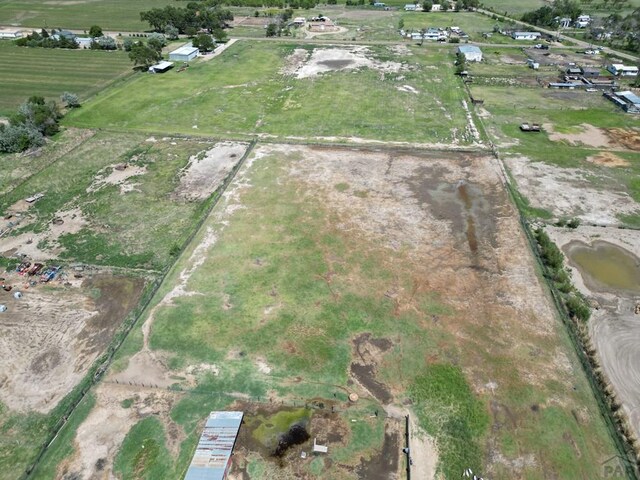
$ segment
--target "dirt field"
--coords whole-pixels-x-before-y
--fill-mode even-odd
[[[590,330],[602,367],[610,380],[637,435],[640,435],[640,352],[637,347],[640,341],[640,315],[635,312],[636,305],[640,304],[640,285],[637,291],[612,290],[599,288],[591,283],[573,263],[566,261],[572,273],[573,282],[580,291],[597,304],[598,308],[593,310],[590,322]],[[634,231],[606,228],[589,227],[585,226],[576,230],[553,228],[548,229],[549,234],[556,243],[566,254],[571,245],[580,242],[590,246],[595,242],[606,242],[620,247],[634,255],[636,267],[640,270],[640,236]]]
[[[348,353],[338,389],[357,394],[361,402],[382,407],[389,418],[382,427],[379,448],[370,458],[338,460],[340,451],[351,446],[344,435],[354,413],[332,415],[333,399],[305,398],[303,402],[323,402],[324,408],[308,420],[319,441],[330,445],[330,453],[323,462],[301,459],[300,452],[308,449],[310,438],[285,454],[286,469],[278,458],[267,455],[249,429],[241,433],[232,478],[321,478],[325,469],[343,478],[401,478],[401,431],[397,425],[407,412],[418,419],[407,395],[407,382],[429,365],[442,362],[460,365],[473,391],[486,407],[490,425],[481,447],[485,474],[490,478],[522,478],[532,475],[563,478],[563,472],[592,472],[611,449],[575,358],[564,341],[552,307],[539,283],[514,211],[502,186],[500,170],[493,158],[473,153],[327,148],[295,146],[258,145],[159,295],[142,326],[142,348],[98,387],[96,407],[76,433],[76,452],[58,469],[86,479],[112,475],[113,461],[128,430],[141,418],[153,414],[165,426],[167,446],[174,459],[186,432],[172,421],[172,408],[182,394],[165,390],[172,382],[188,389],[196,385],[204,371],[221,378],[247,357],[256,375],[269,385],[280,384],[267,392],[275,405],[254,404],[241,385],[234,385],[232,405],[247,411],[247,429],[257,420],[291,408],[292,398],[285,393],[299,383],[327,380],[316,370],[287,367],[274,352],[286,351],[289,358],[299,358],[304,347],[299,341],[329,327],[302,313],[323,304],[337,304],[356,293],[391,306],[389,314],[342,333],[333,340],[343,342]],[[276,214],[282,207],[272,196],[301,212],[300,220],[315,226],[304,231],[318,241],[335,237],[349,246],[346,251],[323,247],[327,273],[313,277],[325,293],[302,310],[287,334],[264,349],[246,349],[247,340],[267,322],[274,328],[292,306],[286,284],[274,277],[264,281],[261,271],[288,271],[259,239],[267,231],[277,231],[280,241],[301,241],[288,235],[288,225]],[[186,353],[154,350],[149,339],[166,329],[167,317],[179,307],[193,312],[183,328],[228,353],[214,364],[191,360],[172,370],[169,356]],[[434,479],[440,449],[448,446],[414,428],[413,453],[415,478]],[[224,277],[240,285],[247,263],[255,291],[216,292],[217,278]],[[236,318],[237,306],[257,301],[256,311]],[[249,224],[253,234],[242,233],[243,245],[233,236],[235,226]],[[211,321],[223,312],[233,323],[232,331]],[[219,256],[229,244],[248,251],[234,250],[233,263]],[[505,448],[504,439],[518,437],[518,449]],[[332,369],[338,358],[331,354],[323,368]],[[429,308],[434,297],[444,303],[437,311]],[[123,409],[122,401],[132,397],[134,408]],[[404,348],[413,353],[408,364],[401,355]],[[337,402],[340,411],[351,411],[348,403]],[[367,265],[367,258],[375,259],[375,269]],[[271,293],[260,292],[263,281]],[[315,213],[318,204],[323,204],[322,214]]]
[[[353,46],[340,48],[315,48],[310,56],[305,49],[297,49],[285,60],[286,66],[282,73],[292,75],[298,78],[309,78],[327,72],[354,69],[365,67],[381,72],[383,76],[385,72],[396,73],[408,68],[401,63],[389,61],[385,62],[372,59],[368,48],[364,46]]]
[[[541,162],[533,162],[525,157],[507,157],[505,162],[517,180],[518,188],[530,201],[532,206],[543,208],[551,212],[558,218],[563,217],[568,218],[577,217],[584,223],[599,225],[616,225],[620,223],[617,215],[624,214],[631,214],[637,211],[638,205],[630,196],[624,193],[605,189],[597,189],[591,185],[587,178],[590,174],[587,170],[576,168],[561,168]]]
[[[0,399],[10,408],[21,412],[32,410],[47,413],[69,392],[86,373],[91,364],[105,349],[122,320],[138,302],[144,283],[141,279],[98,274],[87,275],[82,280],[63,274],[63,282],[57,279],[47,285],[25,286],[26,278],[14,273],[4,273],[5,284],[14,286],[11,292],[0,291],[0,302],[7,306],[7,311],[0,313],[0,358],[2,362],[2,372],[0,376]],[[20,299],[13,298],[16,291],[20,291],[23,295]]]

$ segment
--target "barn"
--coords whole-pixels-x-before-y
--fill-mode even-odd
[[[182,61],[184,62],[192,60],[197,57],[199,53],[199,49],[197,47],[193,47],[191,44],[187,44],[169,53],[169,60],[174,61]]]

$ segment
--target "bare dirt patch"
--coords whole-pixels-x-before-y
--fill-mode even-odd
[[[131,178],[143,175],[147,172],[146,166],[141,166],[126,164],[118,164],[116,165],[112,165],[98,173],[91,185],[86,189],[87,193],[94,192],[108,185],[116,185],[120,187],[120,193],[123,194],[132,190],[137,185],[126,182]]]
[[[548,134],[550,140],[555,141],[565,141],[572,145],[582,145],[597,148],[607,147],[612,145],[606,131],[597,127],[584,123],[579,126],[581,131],[574,133],[561,133],[554,131],[554,128],[552,124],[544,124],[543,127]]]
[[[22,254],[36,261],[47,261],[56,257],[61,252],[58,240],[63,234],[69,234],[78,233],[87,223],[80,208],[76,207],[68,210],[63,210],[56,212],[53,220],[45,231],[38,233],[28,232],[13,236],[7,235],[0,239],[0,252],[6,256],[10,256],[16,254]],[[23,224],[30,222],[29,218],[25,218]]]
[[[628,194],[607,190],[597,190],[588,179],[589,171],[573,168],[561,168],[541,162],[533,162],[525,157],[509,157],[505,161],[516,179],[519,189],[530,202],[533,207],[546,209],[557,217],[578,217],[585,223],[600,225],[619,225],[618,214],[633,214],[639,206]]]
[[[111,460],[116,456],[127,433],[140,420],[149,416],[154,416],[162,422],[166,433],[166,443],[169,450],[175,457],[178,453],[181,443],[185,436],[184,430],[170,419],[169,413],[175,402],[181,398],[182,394],[158,389],[146,389],[132,388],[128,386],[103,383],[95,390],[96,404],[87,418],[78,428],[74,441],[74,455],[58,466],[59,478],[74,478],[85,480],[101,478],[116,478]],[[132,402],[128,408],[123,407],[123,401]]]
[[[640,151],[640,129],[634,128],[622,129],[624,128],[612,128],[607,131],[610,137],[617,143],[630,150],[636,151]]]
[[[139,301],[144,282],[140,279],[107,275],[97,275],[85,279],[79,287],[68,286],[56,280],[51,284],[25,287],[26,278],[12,273],[4,275],[8,284],[14,286],[12,292],[1,291],[0,302],[7,306],[7,311],[0,314],[0,357],[3,367],[0,376],[0,399],[10,408],[20,411],[35,410],[47,413],[71,390],[86,373],[91,364],[104,350],[124,318]],[[13,298],[14,291],[21,291],[24,295],[19,299]]]
[[[599,165],[610,167],[625,167],[630,165],[628,161],[609,151],[604,151],[595,155],[587,157],[587,161]]]
[[[173,195],[177,198],[187,201],[198,201],[208,198],[220,185],[244,154],[248,144],[232,142],[219,142],[211,149],[190,157],[188,164],[181,173],[180,183]]]
[[[344,46],[346,47],[322,48],[318,48],[314,49],[309,58],[301,64],[302,52],[294,51],[290,59],[285,60],[286,64],[291,66],[284,67],[289,74],[294,75],[298,78],[309,78],[321,74],[333,71],[349,70],[363,68],[368,68],[387,73],[398,72],[405,68],[401,63],[389,61],[385,62],[374,59],[370,50],[364,46]],[[294,65],[299,65],[294,71],[292,67]]]

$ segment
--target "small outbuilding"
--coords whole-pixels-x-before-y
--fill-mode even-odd
[[[243,417],[243,412],[235,411],[217,411],[210,414],[207,420],[184,480],[223,480],[227,477],[227,473],[231,463],[231,458]]]
[[[604,92],[604,96],[610,100],[625,111],[625,112],[638,114],[640,111],[640,97],[634,93],[630,91],[621,91],[619,92]]]
[[[197,57],[199,53],[199,49],[197,47],[193,47],[191,44],[187,44],[169,53],[169,60],[176,61],[184,61],[182,62],[190,61]]]
[[[0,39],[16,39],[20,38],[24,35],[23,34],[21,30],[12,30],[0,29]]]
[[[175,63],[167,61],[162,61],[155,65],[150,66],[148,70],[151,73],[163,73],[167,71],[173,67]]]
[[[464,56],[466,61],[478,62],[482,61],[483,57],[482,51],[479,47],[472,45],[464,45],[457,47],[457,53],[462,53]]]
[[[516,40],[536,40],[542,37],[540,32],[526,31],[514,31],[512,34],[512,38]]]

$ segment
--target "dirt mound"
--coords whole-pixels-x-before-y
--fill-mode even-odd
[[[629,162],[611,152],[603,151],[596,155],[587,157],[587,161],[599,165],[610,167],[620,167],[629,166]]]
[[[628,149],[636,151],[640,151],[640,129],[632,128],[627,129],[623,128],[610,128],[607,132],[612,139],[617,143]]]

